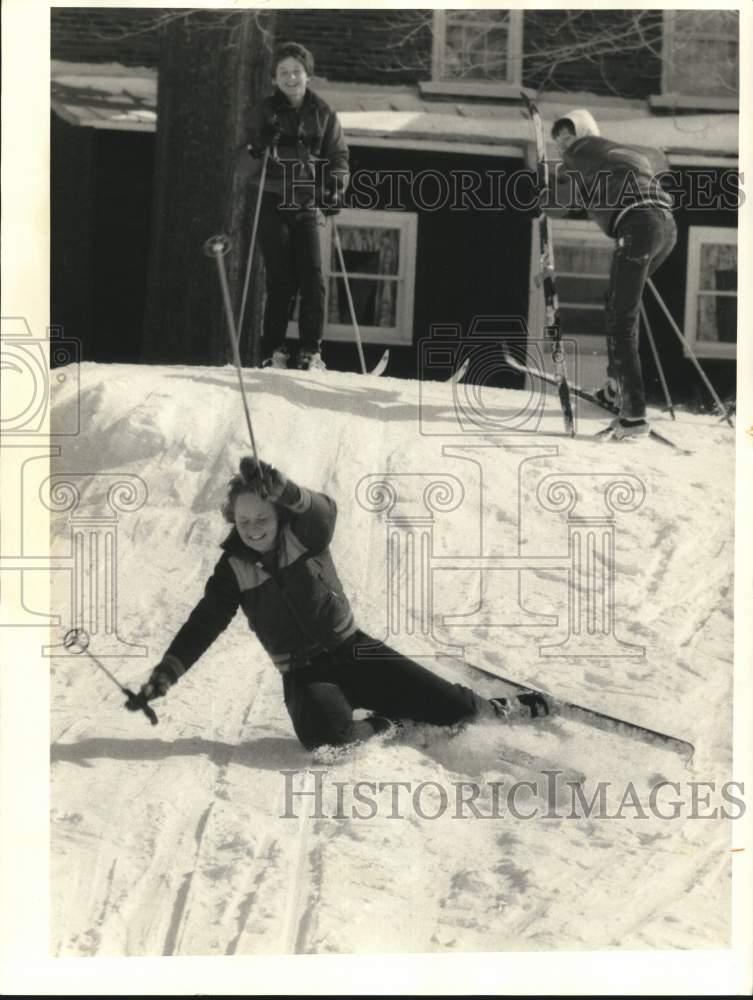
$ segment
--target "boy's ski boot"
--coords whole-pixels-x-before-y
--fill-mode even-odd
[[[597,436],[614,441],[628,441],[638,439],[649,436],[650,432],[650,426],[648,422],[645,418],[617,418],[611,422],[609,426],[600,432]]]
[[[271,355],[263,360],[261,364],[261,368],[288,369],[289,353],[285,347],[275,349]]]
[[[353,722],[353,743],[360,743],[370,739],[374,736],[380,735],[386,733],[396,734],[399,729],[398,723],[383,716],[375,714],[370,716]]]
[[[326,370],[326,365],[322,359],[319,351],[314,351],[302,350],[299,354],[297,367],[300,370],[306,371],[311,370]]]
[[[616,380],[610,377],[608,378],[603,386],[593,391],[593,395],[598,402],[607,409],[612,409],[614,412],[620,406],[620,393],[619,386]]]

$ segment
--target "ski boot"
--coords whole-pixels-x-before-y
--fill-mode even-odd
[[[607,380],[604,385],[593,392],[595,398],[604,408],[615,410],[619,408],[620,402],[620,393],[619,386],[616,380],[610,377]]]
[[[614,441],[628,441],[638,439],[649,436],[650,432],[650,426],[648,422],[645,418],[616,418],[609,426],[600,432],[598,436]]]
[[[399,727],[394,721],[380,715],[374,714],[364,719],[358,720],[353,722],[353,738],[352,742],[359,743],[370,739],[375,736],[390,732],[397,733]]]
[[[288,369],[289,353],[285,347],[275,349],[271,355],[263,360],[261,364],[261,368]]]
[[[392,720],[384,716],[373,714],[365,720],[372,727],[374,735],[379,735],[393,729],[397,730],[397,724]]]
[[[544,696],[538,692],[531,691],[512,697],[497,697],[488,699],[497,717],[507,720],[536,718],[549,715],[549,706]]]
[[[313,370],[326,370],[326,365],[322,359],[319,351],[314,351],[302,350],[299,354],[297,368],[304,371]]]

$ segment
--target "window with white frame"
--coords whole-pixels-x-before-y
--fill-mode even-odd
[[[361,336],[365,342],[392,345],[410,345],[413,341],[413,313],[417,225],[417,215],[413,213],[345,209],[329,220],[321,232],[322,248],[322,269],[325,286],[325,315],[324,338],[336,341],[354,340],[354,334],[345,280],[335,244],[333,225],[337,224],[348,283]],[[290,323],[288,336],[298,337],[297,323]]]
[[[723,99],[737,99],[739,84],[739,16],[737,10],[697,9],[693,10],[665,10],[663,25],[663,66],[662,89],[665,95]]]
[[[604,336],[604,294],[607,289],[614,243],[591,221],[567,220],[552,220],[552,235],[560,313],[563,336],[572,337]],[[595,346],[599,353],[605,348],[603,340]]]
[[[685,306],[685,334],[689,345],[698,357],[735,359],[737,343],[737,230],[729,228],[691,226],[689,230],[686,299]]]
[[[433,17],[433,46],[432,77],[434,81],[457,81],[520,84],[521,75],[522,33],[522,10],[486,9],[435,10]]]

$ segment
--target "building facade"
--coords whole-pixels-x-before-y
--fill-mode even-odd
[[[520,89],[536,94],[546,123],[575,106],[590,108],[607,137],[662,148],[669,158],[677,207],[678,246],[654,279],[667,306],[723,393],[734,392],[737,267],[737,17],[732,11],[289,10],[277,12],[276,39],[299,39],[317,57],[315,88],[339,113],[349,139],[353,177],[348,206],[337,220],[365,344],[390,346],[393,375],[442,377],[441,364],[427,373],[421,354],[433,336],[471,338],[482,316],[489,329],[521,325],[534,340],[543,338],[543,314],[530,173],[535,161],[530,124],[520,115]],[[52,10],[53,102],[53,319],[83,341],[85,356],[95,360],[138,361],[138,328],[143,311],[151,204],[159,35],[152,10],[63,8]],[[564,337],[575,347],[581,383],[603,376],[602,298],[608,276],[611,243],[593,224],[566,220],[553,225]],[[330,225],[324,233],[327,358],[334,367],[357,368],[349,317]],[[691,404],[702,397],[683,350],[656,303],[646,304],[672,390]],[[659,392],[653,360],[647,348],[644,361],[650,393]]]

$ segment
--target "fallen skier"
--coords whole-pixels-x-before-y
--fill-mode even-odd
[[[309,751],[323,745],[343,745],[367,738],[402,720],[447,726],[494,718],[533,717],[549,714],[547,702],[539,693],[525,692],[514,698],[484,698],[466,686],[447,681],[358,629],[329,552],[337,514],[335,502],[324,494],[299,487],[272,466],[248,457],[241,460],[239,473],[232,477],[221,513],[234,528],[222,544],[223,551],[199,601],[136,697],[125,706],[134,711],[165,693],[199,659],[231,621],[240,605],[251,627],[282,677],[284,701],[298,739]],[[370,718],[354,720],[353,711],[358,708],[374,712]]]

